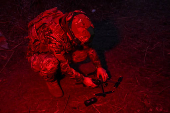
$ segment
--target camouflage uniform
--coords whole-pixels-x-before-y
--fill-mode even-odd
[[[96,67],[101,67],[101,64],[95,50],[93,48],[89,47],[90,39],[91,41],[91,35],[87,38],[82,36],[77,42],[75,37],[71,36],[72,34],[70,30],[68,30],[68,26],[70,26],[69,24],[73,21],[73,17],[75,16],[79,16],[79,13],[80,14],[87,19],[87,18],[88,17],[84,16],[84,12],[76,10],[76,11],[64,14],[56,8],[52,8],[54,9],[47,10],[39,15],[33,20],[29,23],[28,27],[29,29],[29,33],[28,37],[30,40],[28,48],[27,57],[30,62],[31,62],[31,66],[35,71],[39,72],[42,77],[44,77],[45,80],[49,81],[53,81],[55,77],[53,76],[56,72],[56,70],[60,69],[62,74],[68,75],[72,77],[72,78],[76,78],[76,80],[82,82],[83,78],[83,74],[81,74],[77,71],[75,69],[71,68],[69,64],[72,63],[76,63],[84,61],[88,56]],[[86,31],[83,35],[89,34],[86,29]],[[84,42],[83,46],[79,42]],[[89,27],[93,27],[92,23]],[[73,24],[77,25],[77,22]],[[73,27],[71,28],[75,30]],[[75,35],[79,35],[78,33]]]

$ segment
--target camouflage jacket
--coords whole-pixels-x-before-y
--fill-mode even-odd
[[[28,37],[30,40],[29,42],[27,55],[28,59],[34,54],[36,53],[40,54],[43,53],[47,54],[46,53],[52,54],[57,57],[57,58],[60,62],[60,67],[63,74],[69,75],[74,78],[76,78],[78,81],[83,78],[81,77],[84,75],[82,75],[69,66],[69,61],[65,55],[66,53],[70,53],[71,54],[75,51],[77,50],[77,45],[73,44],[69,39],[69,38],[63,29],[62,29],[60,21],[64,16],[66,14],[64,14],[56,8],[52,8],[54,9],[47,10],[39,15],[28,24],[28,28],[29,32]],[[95,50],[87,46],[82,48],[84,48],[82,51],[87,54],[96,67],[101,67],[101,64],[99,59]]]

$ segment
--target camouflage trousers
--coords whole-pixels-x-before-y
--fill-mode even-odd
[[[59,69],[60,69],[60,63],[54,55],[50,54],[35,54],[31,57],[30,62],[31,60],[31,67],[35,72],[39,72],[39,75],[43,77],[46,81],[54,81],[56,79],[55,75],[58,75],[58,71],[59,72],[61,73]],[[91,62],[89,58],[87,58],[87,59],[81,62],[75,63],[70,63],[70,66],[78,72],[82,73],[82,74],[86,75],[90,73],[92,73],[96,71],[96,69],[92,62]]]
[[[41,76],[47,81],[54,81],[55,78],[54,73],[55,75],[59,67],[59,62],[53,55],[49,54],[41,54],[37,55],[39,54],[35,54],[31,57],[30,62],[31,60],[31,67],[35,72],[39,72],[40,76]]]

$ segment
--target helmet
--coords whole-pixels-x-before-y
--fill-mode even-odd
[[[75,16],[74,15],[71,26],[71,30],[73,33],[76,39],[77,38],[81,43],[82,44],[83,44],[89,41],[89,40],[91,36],[92,35],[94,34],[93,30],[94,26],[93,25],[87,16],[83,14],[79,14]]]
[[[66,21],[69,21],[69,29],[73,37],[73,41],[81,42],[79,43],[82,45],[90,41],[91,36],[94,35],[94,30],[93,32],[94,27],[90,20],[85,14],[84,12],[77,10],[76,11],[69,13],[66,18]]]

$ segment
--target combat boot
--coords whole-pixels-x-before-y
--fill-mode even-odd
[[[58,80],[51,82],[46,82],[47,85],[50,93],[54,96],[58,98],[58,97],[62,97],[63,96],[63,92],[57,81]]]

